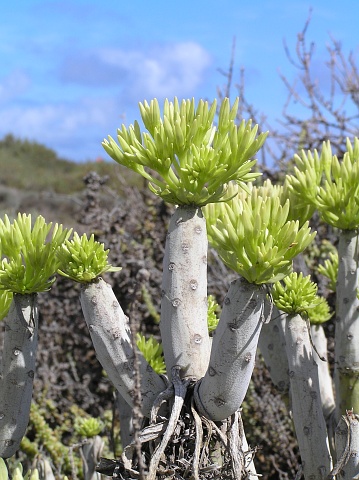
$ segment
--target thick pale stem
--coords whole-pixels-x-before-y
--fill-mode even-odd
[[[273,307],[272,318],[269,323],[264,323],[259,339],[258,346],[263,357],[271,377],[272,381],[278,390],[283,396],[288,397],[289,389],[290,382],[288,372],[288,363],[285,348],[285,338],[284,334],[285,322],[285,316],[275,307]]]
[[[348,411],[345,416],[342,416],[337,427],[335,434],[338,461],[335,470],[337,480],[348,480],[357,479],[359,476],[359,415],[354,414],[352,411]]]
[[[117,391],[116,398],[116,402],[119,414],[120,426],[120,434],[122,447],[123,449],[130,444],[133,439],[133,412],[131,406],[125,401],[121,395]]]
[[[101,480],[101,474],[96,472],[96,466],[98,465],[104,445],[104,443],[100,436],[96,435],[95,437],[89,439],[87,443],[83,445],[80,451],[83,465],[84,480]]]
[[[200,378],[205,374],[208,366],[210,351],[210,343],[207,322],[207,251],[208,245],[206,233],[206,224],[200,209],[196,207],[182,207],[177,208],[172,216],[166,241],[165,252],[163,264],[163,273],[160,327],[167,372],[171,372],[174,366],[181,366],[181,376]]]
[[[128,320],[121,308],[112,290],[111,286],[99,278],[96,282],[84,285],[81,290],[80,299],[84,315],[98,359],[115,387],[130,406],[132,403],[132,397],[135,386],[134,351],[131,341],[131,334]],[[140,358],[141,392],[143,407],[143,415],[149,416],[154,401],[160,392],[166,388],[165,382],[149,365],[141,353],[137,353]]]
[[[311,330],[312,340],[320,356],[313,350],[313,357],[318,366],[318,371],[321,399],[324,416],[327,422],[335,409],[335,405],[333,383],[329,368],[327,352],[328,352],[327,343],[327,339],[322,325],[312,325]]]
[[[318,373],[318,367],[313,358],[307,323],[300,315],[287,315],[285,333],[291,391],[292,412],[302,463],[305,479],[317,480],[325,480],[331,469],[331,459],[328,442],[326,426],[321,403]]]
[[[356,231],[340,231],[339,237],[338,254],[339,260],[336,299],[335,354],[335,376],[336,402],[337,408],[336,412],[337,420],[348,410],[353,409],[355,413],[359,413],[359,301],[357,297],[357,292],[359,277],[358,261],[359,257],[358,238]]]
[[[18,450],[28,424],[33,386],[38,338],[38,314],[36,294],[22,295],[15,294],[8,314],[4,321],[5,333],[4,340],[2,374],[0,378],[0,457],[5,458],[11,457]]]
[[[264,319],[265,288],[249,283],[241,277],[232,283],[225,299],[219,323],[214,335],[209,366],[205,376],[200,382],[195,391],[196,404],[201,414],[214,421],[220,421],[235,413],[240,407],[246,394],[253,370],[258,340]]]

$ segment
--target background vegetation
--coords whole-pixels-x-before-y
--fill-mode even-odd
[[[40,144],[9,135],[0,141],[0,214],[15,215],[18,211],[44,215],[47,221],[53,220],[75,227],[78,232],[92,233],[111,250],[110,264],[123,267],[121,272],[105,276],[106,280],[113,284],[116,296],[138,330],[158,336],[158,316],[160,300],[162,258],[166,226],[171,213],[170,208],[147,192],[140,180],[113,162],[93,162],[78,164],[59,158],[55,152]],[[71,454],[80,440],[74,429],[75,417],[88,415],[102,418],[105,424],[103,435],[110,458],[119,450],[119,426],[113,389],[97,360],[81,313],[76,286],[62,277],[49,292],[40,296],[40,339],[33,405],[28,433],[19,456],[28,465],[39,454],[49,457],[57,473],[78,474],[78,456]],[[328,60],[322,67],[327,69],[333,86],[326,94],[313,76],[312,62],[314,46],[306,41],[308,22],[298,36],[297,49],[293,56],[288,50],[288,58],[298,70],[295,84],[283,78],[288,88],[288,98],[284,100],[280,131],[268,125],[265,116],[245,96],[245,72],[236,75],[233,59],[225,76],[225,86],[217,91],[219,97],[239,95],[242,118],[252,118],[265,130],[270,129],[271,139],[261,159],[261,170],[274,181],[280,181],[283,168],[288,165],[293,154],[301,148],[320,148],[322,141],[328,137],[339,156],[344,149],[346,136],[357,136],[359,113],[359,77],[354,55],[345,56],[339,43],[333,38],[328,46]],[[272,385],[262,361],[259,357],[248,397],[243,407],[243,416],[250,445],[258,445],[257,461],[259,472],[269,479],[294,479],[298,466],[298,452],[286,406]],[[316,268],[322,254],[330,249],[323,239],[335,244],[336,234],[317,222],[318,240],[301,262],[300,269],[318,279]],[[211,251],[209,266],[209,291],[220,304],[233,276]],[[329,321],[325,328],[329,342],[333,342],[333,323]],[[327,294],[325,283],[320,283],[321,293]]]

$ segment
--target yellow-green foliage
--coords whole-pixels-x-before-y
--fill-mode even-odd
[[[329,252],[329,259],[325,259],[324,265],[318,265],[318,273],[328,278],[329,280],[328,288],[335,292],[336,290],[336,286],[338,274],[338,252]]]
[[[85,233],[81,237],[75,232],[72,240],[66,240],[58,251],[57,255],[60,265],[58,271],[59,274],[72,279],[78,282],[85,283],[90,282],[100,275],[108,271],[119,271],[121,268],[111,266],[108,262],[108,256],[109,250],[104,250],[104,244],[96,241],[93,234],[89,239]]]
[[[290,204],[288,199],[282,206],[281,202],[282,198],[280,189],[271,186],[268,182],[262,187],[251,186],[248,192],[242,191],[235,195],[236,191],[230,185],[229,192],[235,194],[230,201],[214,204],[210,204],[204,207],[209,241],[216,250],[224,263],[245,278],[248,282],[258,284],[271,283],[282,279],[292,271],[292,259],[307,247],[315,236],[311,231],[307,221],[301,227],[299,221],[288,220]]]
[[[36,468],[29,470],[24,476],[22,464],[18,462],[17,463],[12,470],[11,475],[12,480],[39,480],[39,473]],[[9,476],[9,472],[3,459],[0,457],[0,480],[8,480]]]
[[[208,298],[208,314],[207,316],[208,330],[210,334],[214,332],[217,327],[219,320],[217,314],[220,308],[213,295],[209,295]]]
[[[303,277],[302,273],[298,274],[294,272],[284,278],[283,283],[279,281],[274,284],[271,292],[274,303],[279,310],[289,314],[304,314],[314,323],[322,323],[328,320],[331,316],[328,305],[325,299],[317,295],[317,285],[310,280],[310,276]]]
[[[253,157],[263,145],[267,134],[261,134],[257,136],[258,126],[252,127],[252,121],[242,121],[238,126],[236,120],[238,108],[238,98],[231,107],[228,98],[224,99],[220,108],[217,125],[213,125],[216,112],[216,100],[210,105],[201,99],[196,107],[193,99],[180,102],[175,98],[173,103],[165,99],[162,118],[158,102],[155,98],[149,104],[145,101],[140,107],[141,117],[147,132],[142,133],[138,121],[127,128],[123,125],[117,132],[118,143],[111,137],[104,141],[103,145],[108,154],[119,163],[136,172],[148,180],[150,189],[164,200],[173,204],[202,206],[210,202],[221,201],[226,195],[228,182],[234,180],[241,184],[251,181],[260,174],[250,171],[255,164]]]
[[[71,232],[65,229],[61,225],[55,224],[53,228],[50,240],[47,239],[52,227],[52,223],[47,224],[42,216],[38,216],[32,226],[31,215],[19,214],[12,224],[7,216],[0,222],[0,234],[1,252],[4,257],[0,263],[0,288],[15,293],[25,294],[49,290],[55,279],[54,275],[60,264],[55,253],[61,244],[67,239]]]
[[[93,437],[97,435],[102,431],[104,427],[104,423],[100,419],[92,418],[81,418],[77,417],[75,423],[74,428],[77,434],[81,437],[85,438],[89,438]]]
[[[166,368],[163,355],[163,349],[161,344],[151,336],[147,341],[146,339],[142,334],[138,333],[136,339],[137,345],[144,357],[156,373],[162,374],[166,373]]]
[[[46,451],[53,461],[54,465],[58,466],[64,464],[66,470],[70,473],[71,469],[70,461],[68,455],[68,449],[62,442],[60,433],[57,429],[53,430],[47,422],[46,419],[46,413],[45,409],[41,408],[34,402],[32,401],[30,415],[30,425],[35,434],[35,442],[39,448],[40,447]],[[25,450],[28,445],[22,442],[21,449]]]
[[[354,138],[354,147],[348,138],[346,144],[347,150],[341,161],[332,153],[330,142],[324,142],[321,154],[301,151],[301,156],[295,155],[295,162],[294,175],[287,175],[288,187],[295,196],[299,205],[308,205],[317,209],[325,222],[334,227],[344,230],[355,230],[359,225],[359,138]]]
[[[12,301],[13,293],[5,290],[1,291],[0,289],[0,320],[2,320],[7,314],[10,308],[10,306]]]

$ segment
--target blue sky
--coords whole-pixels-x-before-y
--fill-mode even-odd
[[[283,47],[284,37],[291,48],[295,47],[297,33],[302,29],[311,6],[313,11],[307,39],[315,42],[318,75],[324,77],[322,65],[326,58],[326,45],[331,35],[342,42],[344,51],[354,50],[359,56],[359,2],[351,0],[299,0],[287,0],[246,2],[238,0],[183,0],[179,2],[162,1],[78,0],[47,1],[43,0],[16,0],[2,3],[0,25],[0,138],[9,133],[22,138],[39,141],[56,150],[60,156],[77,161],[93,160],[106,155],[101,146],[101,141],[110,133],[113,137],[121,123],[130,124],[138,117],[137,102],[154,98],[215,98],[217,86],[225,85],[225,78],[217,71],[228,67],[233,37],[236,37],[235,69],[234,78],[238,77],[241,66],[246,70],[246,94],[256,107],[272,120],[279,117],[286,95],[286,90],[278,75],[279,70],[290,79],[294,78],[294,70],[286,58]]]

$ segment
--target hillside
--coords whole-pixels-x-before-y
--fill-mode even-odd
[[[123,192],[124,186],[133,185],[141,186],[141,179],[131,172],[113,161],[97,161],[82,163],[77,163],[59,158],[56,152],[39,143],[17,139],[11,135],[7,135],[0,142],[0,218],[6,213],[12,218],[18,212],[30,213],[34,215],[41,214],[49,221],[55,221],[63,223],[67,226],[78,227],[75,220],[80,214],[84,185],[83,178],[91,171],[95,171],[102,177],[106,175],[110,178],[106,184],[106,192],[103,196],[102,202],[111,205]]]
[[[94,170],[100,175],[109,175],[110,179],[108,186],[120,191],[123,184],[132,184],[137,181],[136,177],[113,161],[97,161],[82,163],[77,163],[59,158],[56,152],[39,143],[17,139],[11,135],[7,135],[0,142],[0,185],[26,190],[43,191],[51,191],[64,194],[69,194],[81,191],[83,187],[82,179],[89,171]],[[104,151],[104,156],[108,155]]]

